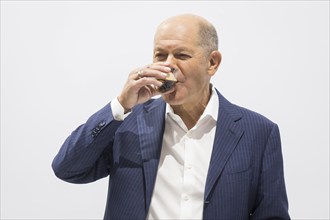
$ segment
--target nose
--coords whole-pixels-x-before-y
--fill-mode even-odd
[[[166,62],[169,63],[170,69],[171,67],[171,72],[173,73],[177,71],[176,64],[177,64],[176,61],[175,57],[173,55],[169,54],[167,57]]]
[[[167,57],[166,62],[167,62],[171,65],[169,66],[172,66],[176,64],[175,61],[175,57],[171,54],[170,53]]]

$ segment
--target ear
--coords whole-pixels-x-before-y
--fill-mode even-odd
[[[209,59],[208,74],[211,76],[213,76],[216,72],[218,68],[220,65],[222,57],[220,52],[216,50],[210,53]]]

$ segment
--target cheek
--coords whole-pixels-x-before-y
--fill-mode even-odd
[[[180,66],[179,66],[183,78],[190,83],[194,81],[198,81],[203,75],[207,74],[207,68],[202,64],[204,63],[188,62]]]
[[[209,81],[209,77],[207,73],[207,68],[201,64],[196,65],[196,62],[186,62],[188,63],[183,63],[178,65],[180,72],[177,77],[179,81],[183,82],[182,83],[178,83],[177,86],[178,91],[188,93],[187,95],[192,92],[199,89],[205,82]]]
[[[197,72],[190,72],[190,74],[186,76],[185,75],[185,80],[182,84],[181,86],[185,88],[185,89],[189,91],[193,91],[197,89],[202,85],[205,80],[204,77],[201,76],[201,73]]]

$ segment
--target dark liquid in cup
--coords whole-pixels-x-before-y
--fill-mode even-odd
[[[173,74],[176,70],[176,69],[172,67],[171,69],[171,73],[170,73],[172,77],[168,77],[168,79],[163,80],[159,80],[163,82],[163,83],[158,89],[159,92],[163,93],[168,91],[174,86],[177,81],[174,76]]]
[[[163,93],[168,91],[174,86],[177,81],[169,80],[164,80],[162,86],[161,85],[158,89],[159,92]]]

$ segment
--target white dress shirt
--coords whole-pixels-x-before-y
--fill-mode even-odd
[[[113,99],[110,103],[111,108],[114,119],[118,121],[122,121],[132,112],[129,112],[125,114],[124,115],[124,111],[125,111],[123,106],[122,106],[118,100],[118,98],[114,98],[116,99]]]
[[[192,129],[188,130],[181,118],[173,112],[172,108],[168,104],[166,107],[165,129],[163,139],[162,147],[158,169],[150,207],[147,219],[202,219],[204,202],[204,193],[206,180],[213,146],[214,139],[219,106],[217,94],[213,87],[211,97],[202,115],[196,124]]]
[[[155,219],[202,219],[204,202],[204,193],[206,180],[214,141],[219,104],[218,99],[218,95],[213,87],[211,97],[202,115],[194,127],[188,130],[186,126],[180,117],[174,113],[172,108],[167,104],[166,108],[165,123],[165,127],[159,164],[154,188],[151,200],[151,203],[147,217],[148,220]],[[123,120],[127,114],[123,114],[124,110],[116,98],[111,103],[113,114],[116,120]]]

